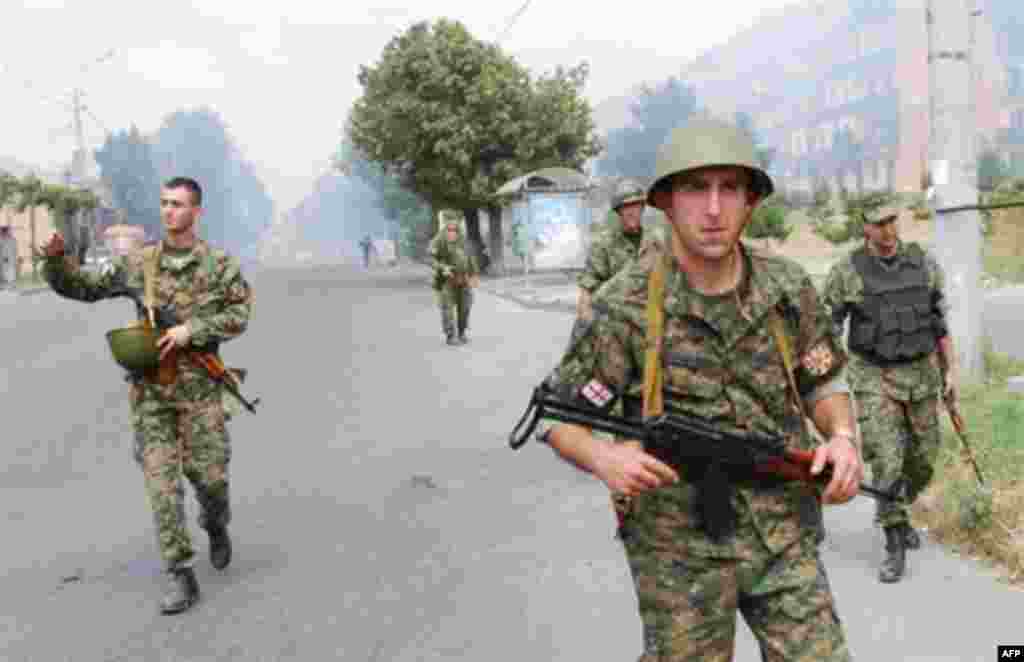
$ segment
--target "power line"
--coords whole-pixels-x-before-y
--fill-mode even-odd
[[[515,23],[528,7],[532,0],[527,0],[518,11],[512,16],[504,29],[495,42],[499,43],[506,35],[514,25]]]

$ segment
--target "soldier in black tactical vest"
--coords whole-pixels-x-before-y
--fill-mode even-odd
[[[850,383],[855,393],[866,461],[871,466],[874,483],[884,489],[904,490],[904,503],[879,504],[875,519],[885,532],[886,552],[878,577],[884,582],[897,582],[905,575],[907,549],[917,549],[922,542],[909,521],[909,507],[930,482],[940,442],[938,411],[940,391],[954,395],[958,372],[955,350],[946,324],[948,306],[944,294],[944,275],[936,260],[918,244],[900,242],[898,224],[902,208],[890,205],[867,215],[864,222],[865,244],[834,265],[824,286],[824,299],[830,310],[838,337],[849,317]]]

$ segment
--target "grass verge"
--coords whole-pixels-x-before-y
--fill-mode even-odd
[[[963,386],[961,393],[960,405],[968,439],[985,481],[984,487],[980,486],[964,454],[963,445],[945,413],[941,412],[942,444],[932,484],[913,506],[913,517],[916,525],[927,527],[931,536],[965,556],[989,562],[998,568],[1011,585],[1024,588],[1024,394],[1010,392],[1006,384],[1009,377],[1024,374],[1024,361],[1016,361],[1004,355],[985,352],[987,379],[983,384]]]

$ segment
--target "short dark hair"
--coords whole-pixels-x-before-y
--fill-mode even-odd
[[[198,182],[193,179],[186,177],[174,177],[167,180],[163,185],[165,189],[185,188],[189,190],[192,196],[193,206],[202,207],[202,190]]]
[[[700,168],[695,168],[687,171],[674,173],[663,178],[654,187],[655,191],[663,190],[672,191],[695,173],[705,169],[717,167],[735,167],[745,175],[745,185],[747,193],[748,202],[752,204],[759,198],[765,197],[766,192],[759,184],[759,180],[755,175],[753,170],[745,166],[733,165],[707,166]]]

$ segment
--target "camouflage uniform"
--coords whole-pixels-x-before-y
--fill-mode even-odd
[[[441,231],[432,239],[429,248],[434,271],[433,284],[441,314],[442,328],[449,342],[453,342],[456,334],[456,324],[459,339],[464,341],[473,300],[473,293],[469,283],[470,278],[477,276],[479,272],[475,258],[468,249],[460,230],[455,242],[447,241],[446,228],[442,226]],[[450,271],[450,277],[444,274],[445,269]]]
[[[682,473],[683,482],[636,496],[623,539],[636,587],[644,630],[643,662],[732,659],[737,608],[760,642],[765,659],[804,660],[849,660],[849,655],[824,569],[818,555],[822,526],[819,490],[803,483],[767,482],[750,477],[733,479],[724,500],[733,517],[733,534],[720,537],[710,535],[701,514],[700,469],[692,462]],[[775,310],[783,322],[795,352],[797,386],[806,406],[840,387],[845,356],[833,335],[830,321],[806,272],[794,262],[742,246],[746,274],[738,289],[721,297],[698,294],[672,260],[666,279],[664,346],[661,353],[666,410],[701,416],[729,428],[785,435],[788,444],[797,448],[813,448],[790,388],[781,355],[766,319]],[[669,250],[658,239],[649,239],[633,262],[597,291],[590,326],[564,357],[547,382],[562,399],[585,399],[596,391],[616,394],[606,407],[621,399],[628,416],[639,416],[646,328],[647,281],[654,263]]]
[[[593,294],[604,283],[609,280],[628,263],[636,258],[643,238],[643,229],[635,233],[625,233],[621,223],[617,223],[596,238],[592,245],[583,270],[576,279],[578,287]]]
[[[182,474],[192,483],[200,508],[199,525],[206,530],[226,527],[231,517],[229,497],[228,466],[231,456],[231,442],[226,428],[221,387],[188,359],[185,351],[178,351],[178,378],[168,386],[136,379],[131,384],[130,400],[134,432],[134,454],[144,473],[145,487],[154,516],[159,549],[169,571],[192,566],[194,552],[185,520]],[[189,347],[210,349],[245,332],[251,312],[252,293],[237,260],[199,240],[191,250],[162,249],[155,291],[155,306],[174,305],[180,323],[187,323],[191,332]],[[71,299],[90,303],[109,297],[114,290],[125,287],[143,290],[143,258],[141,250],[117,259],[99,275],[80,271],[60,257],[46,258],[42,274],[59,295]]]
[[[933,352],[917,359],[893,365],[882,365],[851,351],[849,380],[857,401],[859,423],[862,432],[865,462],[871,465],[873,482],[884,489],[904,487],[907,503],[878,504],[875,521],[884,527],[909,525],[909,506],[930,482],[940,443],[938,408],[942,382],[937,353]],[[837,336],[841,337],[846,318],[864,302],[864,283],[851,254],[832,267],[823,290],[823,297],[830,310]],[[893,260],[872,257],[883,268],[896,274],[911,256],[912,251],[923,254],[935,325],[935,338],[945,336],[948,305],[943,295],[944,283],[943,272],[935,259],[916,244],[900,242]]]

